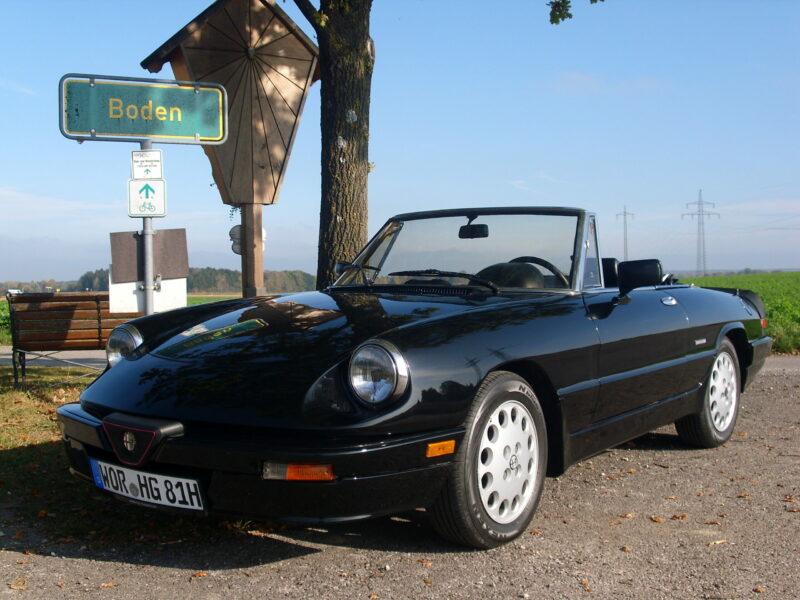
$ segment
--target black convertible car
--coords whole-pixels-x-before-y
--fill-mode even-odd
[[[474,208],[402,214],[389,220],[352,263],[340,263],[341,275],[333,286],[318,292],[217,302],[136,319],[115,329],[108,339],[108,369],[83,392],[80,403],[64,405],[58,413],[72,471],[110,493],[133,502],[196,513],[241,514],[313,522],[358,519],[425,507],[439,533],[458,543],[485,549],[509,541],[526,530],[539,501],[546,473],[557,475],[575,462],[671,422],[685,442],[702,447],[720,446],[733,434],[742,392],[760,369],[771,349],[761,300],[751,291],[705,289],[676,283],[656,259],[621,262],[600,258],[593,214],[570,208]]]

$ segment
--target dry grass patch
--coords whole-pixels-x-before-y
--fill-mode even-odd
[[[171,545],[192,542],[212,543],[222,537],[267,533],[273,529],[272,524],[251,522],[230,523],[178,515],[123,503],[100,492],[89,482],[78,479],[70,475],[55,411],[63,403],[76,401],[87,382],[60,385],[56,383],[68,378],[65,368],[29,368],[29,380],[36,383],[24,389],[12,389],[13,375],[11,367],[0,367],[0,504],[13,516],[1,524],[5,537],[0,537],[0,544],[8,548],[9,541],[17,547],[28,548],[46,541],[50,544],[76,544],[90,548],[137,546],[160,553]]]

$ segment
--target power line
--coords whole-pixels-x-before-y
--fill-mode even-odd
[[[629,213],[626,206],[624,206],[623,212],[616,215],[618,217],[623,216],[624,240],[624,249],[623,260],[626,261],[628,260],[628,236],[627,217],[631,217],[636,216],[632,213]]]
[[[686,216],[697,217],[698,226],[697,233],[697,272],[699,276],[706,276],[706,256],[705,233],[704,223],[706,217],[716,216],[721,218],[719,213],[706,211],[705,206],[715,207],[715,204],[711,202],[704,202],[702,196],[702,190],[699,190],[698,201],[685,204],[688,208],[697,204],[697,211],[693,213],[686,213],[682,214],[682,218]]]

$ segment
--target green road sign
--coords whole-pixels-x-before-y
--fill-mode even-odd
[[[64,75],[60,82],[60,126],[62,134],[68,138],[81,140],[134,141],[147,139],[164,143],[199,144],[222,144],[227,137],[227,97],[223,87],[215,84],[77,74]]]

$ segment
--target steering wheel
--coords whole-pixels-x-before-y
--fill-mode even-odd
[[[508,261],[512,263],[532,263],[543,267],[552,273],[563,285],[566,289],[570,287],[568,279],[563,272],[562,272],[550,262],[542,258],[534,256],[521,256]]]

